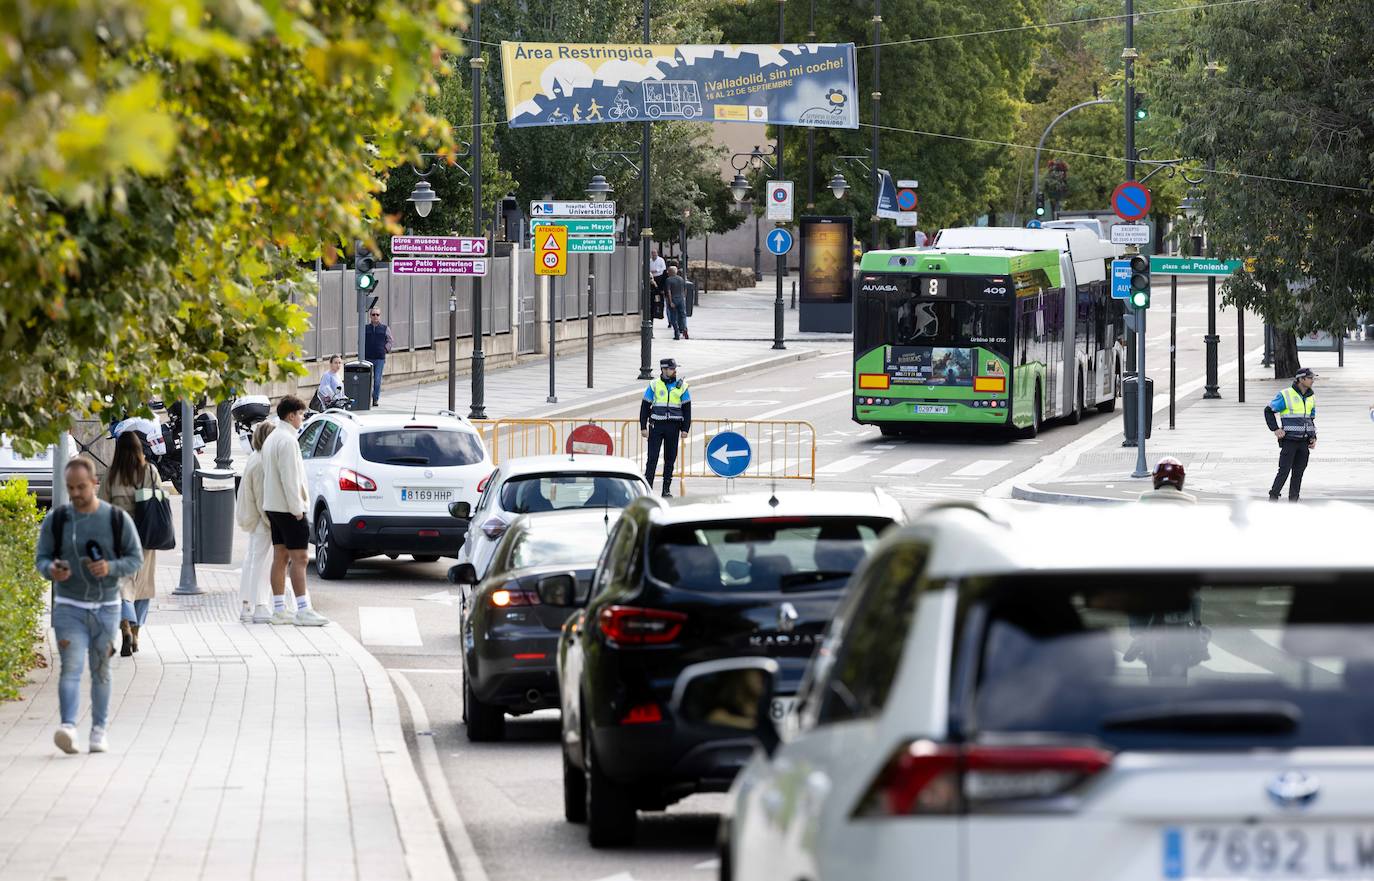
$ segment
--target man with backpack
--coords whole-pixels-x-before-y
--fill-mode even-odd
[[[91,727],[89,749],[92,753],[108,751],[108,713],[112,687],[111,664],[121,611],[120,580],[136,573],[144,562],[137,528],[127,513],[97,498],[98,482],[92,461],[78,456],[65,466],[65,480],[71,504],[53,508],[42,522],[36,554],[36,567],[40,574],[54,582],[52,625],[58,644],[60,659],[59,696],[61,723],[54,735],[54,743],[66,753],[73,754],[79,750],[76,727],[82,669],[89,658],[91,670]]]

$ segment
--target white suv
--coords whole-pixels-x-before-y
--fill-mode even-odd
[[[15,452],[9,437],[0,434],[0,483],[21,478],[27,481],[29,490],[42,505],[51,505],[53,494],[53,463],[56,447],[51,446],[34,456],[24,456]],[[69,458],[73,458],[80,452],[69,434],[68,439]]]
[[[450,502],[476,503],[479,484],[492,467],[480,433],[464,419],[449,415],[417,415],[330,410],[306,422],[299,439],[308,480],[317,571],[325,579],[343,578],[353,560],[369,556],[410,554],[416,561],[433,562],[441,556],[453,556],[463,539],[464,525],[447,513]]]
[[[682,693],[749,696],[749,723],[772,755],[759,751],[736,779],[722,828],[722,878],[826,881],[923,877],[972,881],[1170,881],[1174,879],[1374,879],[1374,563],[1359,538],[1374,532],[1374,514],[1353,505],[1306,506],[1296,518],[1291,507],[1241,504],[1235,507],[1068,509],[1040,506],[1031,514],[979,506],[939,508],[883,541],[857,575],[803,685],[800,734],[782,745],[766,720],[767,680],[757,680],[760,659],[731,660],[752,690],[693,687],[687,673],[678,683]],[[738,710],[691,709],[697,719],[739,724]]]

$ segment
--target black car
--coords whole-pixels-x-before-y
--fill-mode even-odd
[[[754,748],[750,738],[724,739],[675,722],[669,709],[677,676],[687,666],[709,660],[747,656],[771,657],[779,663],[772,713],[787,715],[807,664],[842,595],[850,575],[887,526],[904,519],[900,506],[883,492],[742,494],[708,500],[639,498],[624,510],[597,564],[588,599],[581,599],[575,579],[565,575],[540,578],[537,588],[545,604],[579,607],[563,628],[557,650],[562,709],[565,817],[572,822],[587,821],[593,847],[627,844],[634,838],[637,810],[659,810],[695,792],[725,791]]]
[[[493,741],[503,739],[506,714],[519,715],[559,706],[555,661],[559,633],[571,610],[543,604],[535,588],[540,578],[553,573],[562,573],[585,592],[608,532],[620,515],[619,508],[546,513],[516,518],[495,549],[485,577],[479,582],[471,563],[460,563],[450,569],[450,580],[464,586],[460,616],[464,677],[464,719],[470,741]]]

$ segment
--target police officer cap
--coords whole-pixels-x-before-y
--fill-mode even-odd
[[[1320,376],[1310,368],[1302,368],[1295,374],[1295,379],[1314,379]]]
[[[666,370],[671,369],[675,370],[678,366],[676,360],[672,358],[664,358],[660,360],[660,370]]]

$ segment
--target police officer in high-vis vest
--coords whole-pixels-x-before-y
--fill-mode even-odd
[[[1315,396],[1311,386],[1318,375],[1308,367],[1297,371],[1293,385],[1279,392],[1265,409],[1265,417],[1268,427],[1278,439],[1280,450],[1278,471],[1269,493],[1270,500],[1278,500],[1285,484],[1291,475],[1289,486],[1289,501],[1299,501],[1302,479],[1311,451],[1316,445],[1315,412]]]
[[[663,497],[671,497],[671,482],[678,452],[679,439],[688,435],[691,419],[691,396],[686,382],[677,378],[677,365],[674,358],[660,359],[660,377],[649,384],[645,391],[640,410],[641,436],[649,440],[645,479],[653,486],[661,447],[664,455],[663,487],[662,492]]]

